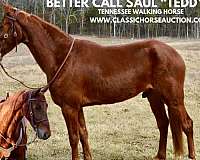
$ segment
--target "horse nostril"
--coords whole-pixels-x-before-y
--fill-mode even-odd
[[[43,139],[45,140],[49,138],[51,136],[47,133],[44,133]]]

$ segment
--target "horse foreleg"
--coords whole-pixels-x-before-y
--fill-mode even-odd
[[[69,139],[70,144],[72,151],[72,160],[79,160],[78,148],[79,138],[79,132],[80,128],[78,120],[78,116],[79,110],[67,105],[66,105],[62,107],[62,112],[68,129]]]
[[[160,94],[154,90],[152,90],[152,91],[148,93],[147,97],[151,107],[152,111],[153,112],[156,119],[158,128],[159,128],[160,134],[159,149],[157,155],[154,159],[162,160],[166,159],[166,148],[167,142],[168,128],[169,122],[168,118],[166,114],[164,103],[162,101]]]
[[[92,158],[89,146],[88,139],[88,134],[85,121],[83,109],[82,107],[81,110],[79,112],[79,117],[80,131],[79,130],[80,134],[80,140],[82,145],[84,156],[84,160],[92,160]]]

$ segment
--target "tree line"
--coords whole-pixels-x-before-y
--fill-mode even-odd
[[[35,14],[48,21],[56,25],[66,32],[72,34],[88,35],[92,35],[102,37],[117,37],[124,38],[122,37],[135,38],[141,38],[164,37],[189,38],[200,38],[200,23],[160,23],[162,24],[144,23],[137,24],[131,23],[121,23],[117,24],[113,23],[90,23],[90,17],[93,16],[100,17],[105,15],[99,15],[97,8],[92,6],[88,8],[70,8],[67,3],[65,8],[62,7],[58,8],[46,8],[46,0],[6,0],[11,4],[30,13]],[[200,13],[200,5],[196,6],[198,7],[192,8],[184,8],[184,17],[199,17]],[[168,2],[163,3],[162,4],[160,0],[156,0],[156,2],[161,9],[168,8]],[[127,15],[130,16],[141,16],[139,17],[156,16],[154,15]],[[3,16],[2,8],[0,8],[0,18],[4,17]],[[181,15],[171,15],[179,17]],[[123,15],[116,15],[121,17],[125,15]],[[162,17],[166,15],[158,15]],[[68,3],[70,1],[65,1]],[[124,0],[120,0],[124,2]]]

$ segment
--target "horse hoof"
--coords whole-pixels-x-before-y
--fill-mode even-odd
[[[189,160],[196,160],[195,155],[194,153],[192,156],[189,156]]]
[[[90,157],[86,157],[88,158],[84,158],[84,160],[92,160],[92,158]]]
[[[84,160],[92,160],[92,156],[90,155],[86,155],[88,156],[84,156]]]

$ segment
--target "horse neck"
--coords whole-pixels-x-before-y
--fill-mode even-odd
[[[60,30],[56,27],[50,24],[35,16],[29,16],[28,19],[28,23],[21,23],[28,37],[28,43],[26,43],[26,44],[30,50],[33,56],[43,71],[46,73],[47,77],[52,77],[55,72],[61,64],[69,49],[72,42],[72,37],[69,36]]]
[[[15,143],[19,136],[21,126],[20,123],[22,119],[25,115],[26,112],[27,114],[27,107],[28,103],[27,101],[28,97],[27,95],[23,95],[26,96],[24,100],[23,101],[22,105],[16,111],[16,112],[13,111],[7,112],[11,115],[6,115],[2,116],[2,119],[5,121],[2,121],[3,123],[0,128],[0,132],[5,138],[9,138],[9,141],[13,143]],[[2,139],[4,138],[0,137],[0,146],[4,146],[1,144],[9,145]],[[3,110],[7,110],[5,109],[9,107],[6,104],[5,106],[1,106],[1,110],[0,111],[3,112]],[[2,103],[1,105],[3,105]]]
[[[0,146],[2,146],[6,148],[7,148],[9,144],[3,139],[5,138],[11,143],[15,144],[19,136],[20,132],[21,125],[20,122],[23,117],[24,116],[17,116],[16,118],[16,115],[13,119],[12,121],[11,119],[11,123],[6,125],[7,130],[4,130],[4,129],[1,131],[0,132],[3,137],[4,135],[4,138],[0,137]]]

